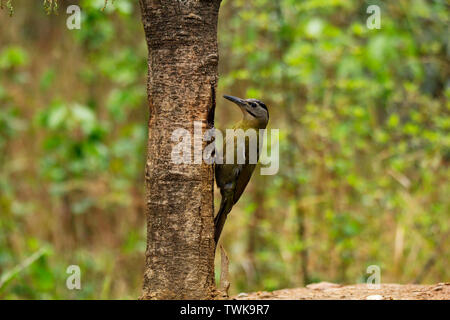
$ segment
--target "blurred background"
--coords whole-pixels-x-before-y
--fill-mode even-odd
[[[280,129],[280,170],[276,176],[260,176],[258,169],[244,195],[233,210],[223,234],[223,243],[230,258],[231,294],[302,286],[315,281],[346,283],[364,282],[368,265],[379,265],[382,283],[435,283],[450,280],[450,227],[449,189],[450,134],[448,18],[449,7],[446,1],[405,0],[391,1],[321,0],[223,0],[219,24],[220,62],[219,93],[263,100],[269,107],[271,117],[269,128]],[[146,96],[147,54],[137,1],[116,0],[102,11],[104,0],[59,1],[59,15],[46,15],[41,1],[13,0],[15,14],[10,18],[7,10],[0,11],[0,299],[136,299],[141,293],[146,237],[143,192],[147,114]],[[217,105],[216,124],[222,130],[240,119],[240,111],[222,98]],[[66,29],[66,7],[74,3],[80,5],[84,15],[80,31]],[[66,289],[67,266],[80,265],[82,291]],[[367,7],[373,3],[381,7],[381,30],[366,28]]]

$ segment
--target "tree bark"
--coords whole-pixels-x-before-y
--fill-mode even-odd
[[[201,121],[203,130],[213,127],[215,103],[215,95],[218,73],[217,23],[220,0],[140,0],[142,19],[149,51],[148,64],[148,99],[150,115],[149,122],[148,150],[146,166],[146,192],[147,246],[142,299],[213,299],[216,293],[214,277],[214,254],[215,250],[213,217],[214,213],[213,198],[214,178],[212,165],[202,164],[174,164],[171,160],[172,148],[179,142],[172,142],[171,137],[175,129],[183,128],[193,133],[194,121]]]

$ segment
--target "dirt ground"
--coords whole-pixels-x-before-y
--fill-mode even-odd
[[[333,300],[450,300],[450,282],[431,285],[417,285],[381,284],[379,289],[369,289],[367,284],[343,285],[325,282],[311,284],[304,288],[284,289],[271,292],[263,291],[251,293],[242,293],[231,298],[238,300]]]

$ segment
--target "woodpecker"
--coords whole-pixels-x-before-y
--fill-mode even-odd
[[[236,141],[236,136],[226,136],[223,148],[222,163],[215,163],[215,173],[216,183],[220,190],[222,198],[219,210],[214,220],[215,226],[215,243],[217,244],[221,234],[226,219],[234,204],[238,201],[247,185],[256,166],[256,163],[249,163],[249,139],[245,138],[245,149],[239,147]],[[269,119],[268,109],[264,103],[255,99],[242,99],[224,94],[224,98],[234,102],[241,110],[243,114],[243,119],[232,128],[235,130],[241,129],[244,131],[251,129],[256,130],[257,144],[256,142],[257,152],[257,161],[259,158],[262,141],[259,141],[259,129],[265,129]],[[226,163],[226,145],[233,143],[232,139],[234,139],[234,162],[231,164]],[[238,164],[236,159],[239,152],[243,152],[245,157],[245,164]]]

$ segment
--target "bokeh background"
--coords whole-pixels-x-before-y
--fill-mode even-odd
[[[276,176],[255,175],[241,200],[231,213],[222,238],[230,259],[231,293],[298,287],[316,281],[351,283],[366,281],[368,265],[380,266],[382,283],[432,283],[450,280],[449,193],[450,132],[448,19],[450,7],[445,0],[358,1],[354,0],[223,0],[219,26],[220,54],[220,93],[261,99],[270,107],[270,128],[280,129],[280,170]],[[143,192],[147,116],[146,93],[146,49],[137,0],[116,0],[102,11],[104,0],[59,1],[59,15],[46,15],[41,1],[13,0],[15,14],[10,18],[7,10],[0,11],[0,298],[5,299],[136,299],[141,292],[146,237]],[[217,106],[216,125],[223,130],[240,119],[238,109],[220,99]],[[84,15],[81,30],[67,30],[65,9],[71,4],[80,4]],[[66,289],[67,266],[80,265],[82,291]],[[367,7],[373,3],[381,7],[381,30],[366,28]]]

